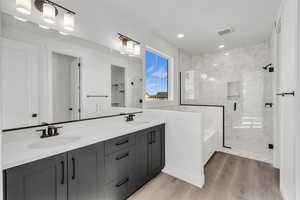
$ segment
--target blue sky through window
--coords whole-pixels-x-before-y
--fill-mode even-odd
[[[152,52],[148,51],[146,51],[146,93],[149,95],[155,95],[158,93],[164,92],[167,93],[168,91],[168,59],[167,59]]]

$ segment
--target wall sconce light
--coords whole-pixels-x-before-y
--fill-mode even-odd
[[[139,42],[136,41],[122,34],[118,33],[120,42],[120,53],[123,54],[127,54],[129,56],[140,56],[141,47]]]

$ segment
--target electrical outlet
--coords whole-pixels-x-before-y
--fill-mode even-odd
[[[98,103],[96,105],[96,111],[97,113],[101,113],[102,111],[102,104]]]

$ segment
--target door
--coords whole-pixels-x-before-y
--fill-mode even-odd
[[[67,163],[66,154],[61,154],[56,156],[44,159],[9,169],[6,172],[6,200],[67,200]]]
[[[145,183],[146,183],[149,177],[149,161],[148,156],[149,152],[150,140],[149,141],[147,135],[148,133],[146,132],[136,133],[136,158],[135,167],[136,185],[136,189],[140,187]]]
[[[296,107],[297,103],[295,97],[291,95],[286,95],[284,96],[277,96],[278,111],[277,118],[278,124],[277,129],[279,133],[280,141],[280,188],[284,199],[295,199],[296,190],[295,183],[295,140],[297,132],[297,125],[298,121]],[[285,2],[277,28],[277,41],[278,47],[277,52],[278,64],[277,93],[289,93],[295,90],[297,95],[296,87],[297,79],[297,14],[297,1],[291,0],[285,1]]]
[[[103,199],[102,194],[103,196],[104,176],[104,145],[102,143],[94,145],[75,150],[68,153],[68,182],[69,200],[99,200]]]
[[[38,48],[32,45],[17,41],[5,39],[1,39],[2,55],[1,62],[2,70],[1,74],[2,86],[2,98],[3,104],[2,108],[3,122],[3,129],[5,129],[33,125],[39,122],[38,104],[39,106],[38,97],[38,62],[39,64],[38,55]]]
[[[162,146],[163,142],[163,133],[161,128],[159,127],[156,128],[151,130],[148,134],[148,138],[150,138],[150,145],[149,156],[150,162],[149,160],[150,166],[150,177],[154,177],[156,174],[160,172],[164,164],[164,158],[163,151],[164,147]]]

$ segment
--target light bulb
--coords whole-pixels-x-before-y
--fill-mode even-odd
[[[138,56],[140,55],[140,52],[141,48],[139,44],[136,44],[134,47],[134,54]]]
[[[126,45],[127,49],[127,50],[129,53],[133,53],[134,49],[134,42],[132,41],[127,41]]]
[[[71,13],[65,13],[64,16],[64,29],[68,30],[69,31],[74,31],[74,26],[75,22],[74,15]]]
[[[31,0],[16,0],[16,10],[21,13],[26,15],[30,15],[31,13]]]
[[[47,3],[44,3],[43,6],[43,20],[48,23],[53,24],[55,23],[55,15],[56,11],[54,6]]]

